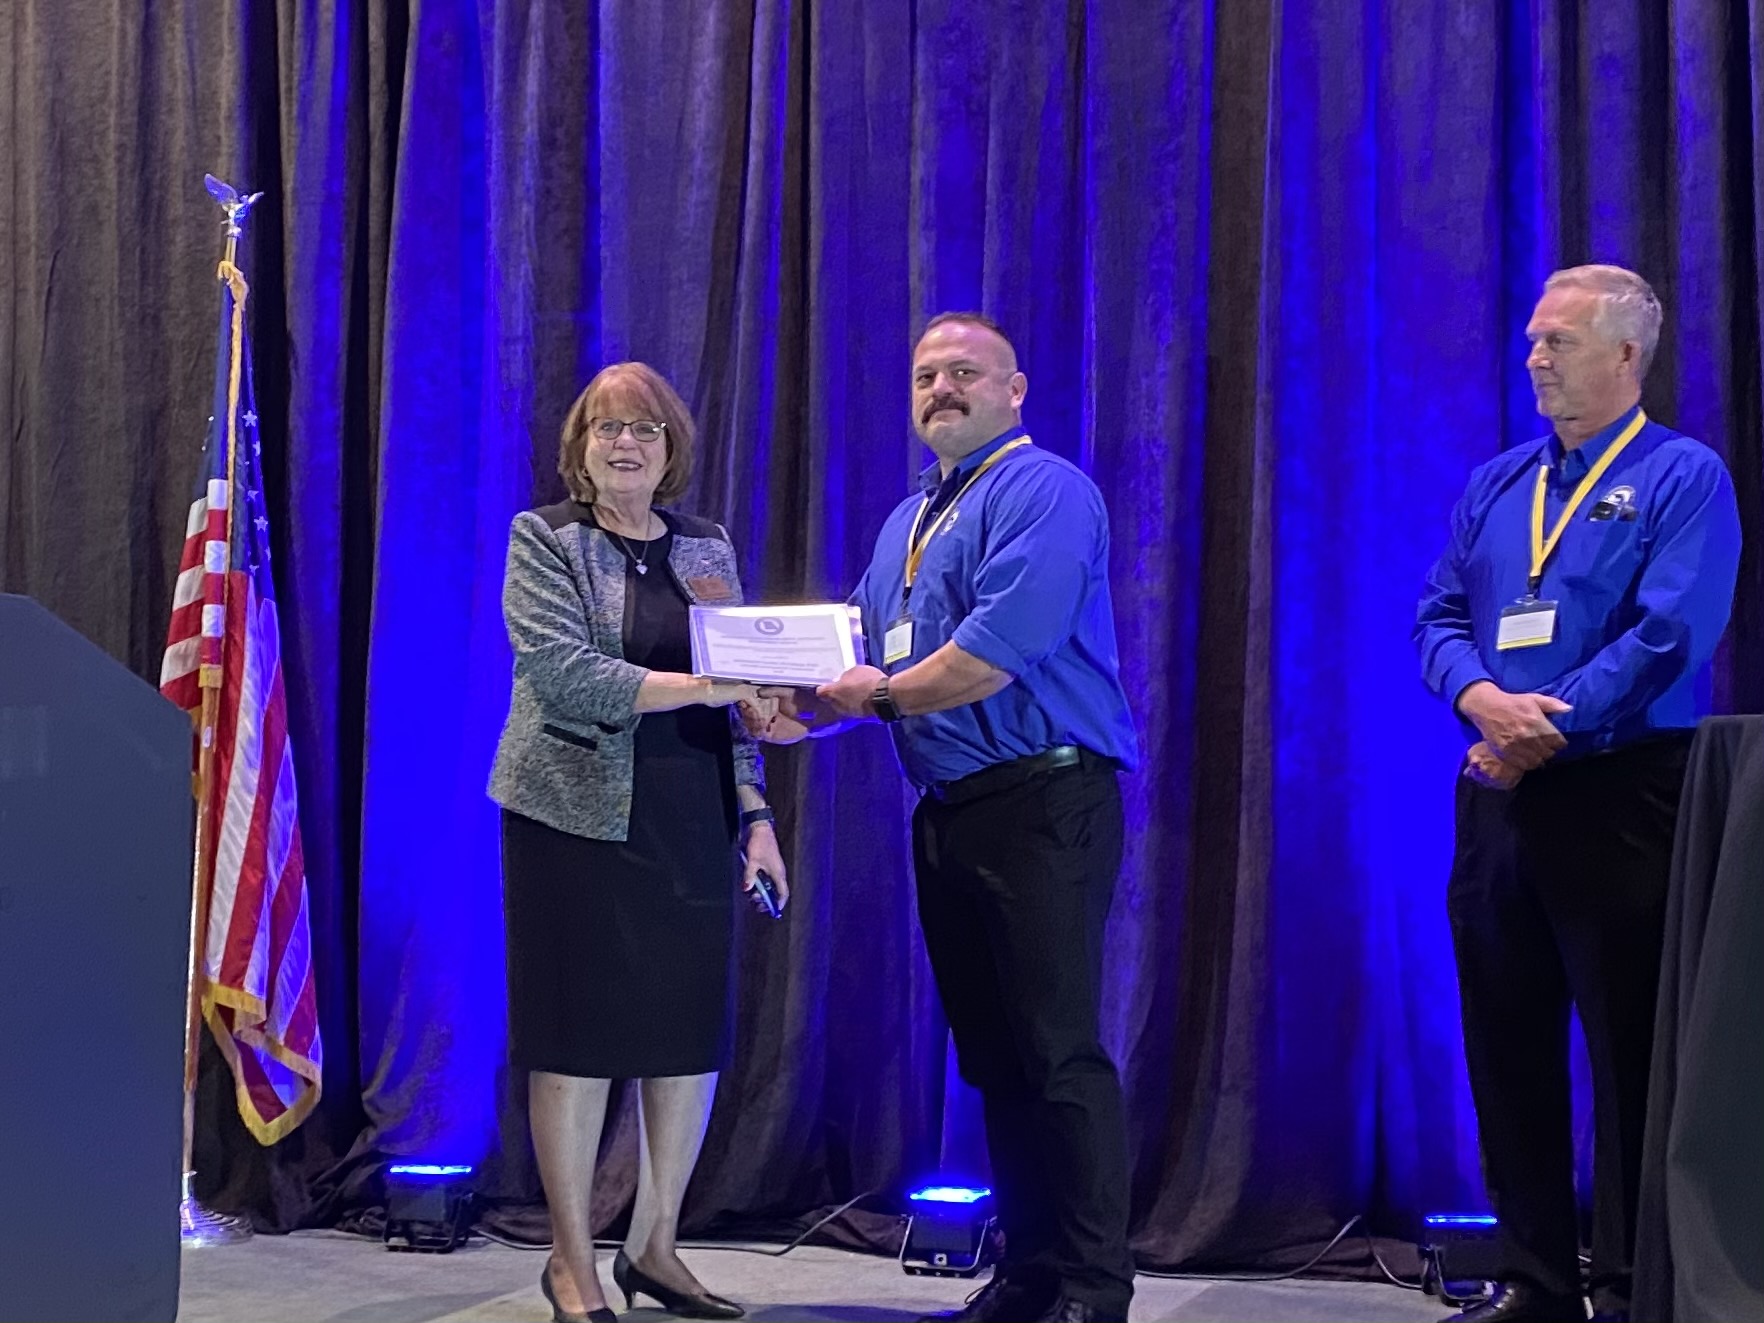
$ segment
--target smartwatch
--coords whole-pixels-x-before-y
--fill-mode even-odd
[[[889,677],[884,676],[877,684],[871,695],[871,704],[878,718],[887,724],[900,721],[904,715],[891,697],[889,685]]]

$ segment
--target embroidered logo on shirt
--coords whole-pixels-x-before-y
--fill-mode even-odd
[[[727,581],[717,576],[688,577],[687,584],[696,597],[705,601],[729,600],[735,596],[733,589]]]
[[[1635,503],[1635,491],[1632,486],[1622,485],[1610,490],[1594,505],[1588,515],[1588,521],[1600,521],[1617,520],[1627,522],[1637,518],[1638,508]]]

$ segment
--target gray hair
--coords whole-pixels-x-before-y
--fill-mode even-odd
[[[1556,271],[1545,282],[1544,289],[1575,288],[1587,290],[1599,296],[1599,305],[1594,317],[1594,329],[1613,343],[1634,342],[1640,351],[1637,367],[1638,380],[1646,376],[1657,348],[1663,316],[1661,304],[1648,282],[1636,272],[1615,265],[1589,264]]]

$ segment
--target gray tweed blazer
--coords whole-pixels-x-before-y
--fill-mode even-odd
[[[601,840],[626,840],[632,796],[636,693],[648,671],[622,658],[627,558],[595,524],[587,507],[568,501],[515,516],[511,528],[503,594],[504,617],[515,656],[513,691],[489,786],[490,797],[506,808],[570,834]],[[657,509],[674,536],[666,568],[691,603],[730,605],[742,603],[735,555],[725,530],[710,521]],[[757,745],[731,709],[736,783],[764,789],[763,767]]]

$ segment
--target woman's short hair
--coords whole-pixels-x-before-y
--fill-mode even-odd
[[[688,406],[660,373],[643,362],[630,361],[610,364],[597,373],[571,405],[561,431],[558,470],[574,500],[590,505],[598,494],[584,467],[592,418],[630,415],[627,421],[648,419],[666,424],[663,440],[668,452],[664,472],[653,498],[658,505],[676,501],[685,493],[692,474],[696,429]]]

